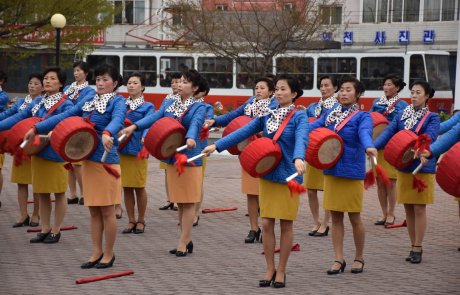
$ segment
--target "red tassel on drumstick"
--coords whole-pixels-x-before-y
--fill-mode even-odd
[[[29,141],[28,140],[24,140],[20,145],[18,149],[14,152],[14,165],[16,166],[20,166],[24,160],[30,160],[30,158],[24,151],[24,149],[27,145]]]
[[[209,126],[206,124],[205,123],[201,129],[199,137],[200,141],[202,141],[208,138],[209,137],[210,129],[209,131]]]
[[[371,162],[370,164],[371,168],[366,173],[364,181],[364,187],[366,190],[374,185],[375,185],[376,180],[376,176],[375,169],[376,164]]]
[[[305,187],[294,180],[299,175],[297,172],[293,174],[286,178],[287,185],[290,191],[290,194],[291,198],[293,197],[296,192],[299,195],[306,192],[307,191]]]
[[[412,171],[413,177],[413,185],[412,183],[413,189],[417,189],[418,192],[422,192],[423,191],[428,187],[424,180],[416,175],[421,169],[422,169],[423,165],[421,162],[413,172]]]
[[[75,170],[74,169],[72,164],[70,163],[66,163],[64,166],[65,169],[71,171]]]
[[[425,133],[418,136],[416,141],[415,144],[414,148],[417,153],[425,150],[430,151],[430,148],[431,138]]]
[[[106,164],[105,161],[108,155],[108,152],[106,151],[104,151],[103,156],[102,155],[101,161],[105,170],[110,174],[114,176],[115,178],[119,178],[120,176],[119,172],[112,167],[111,166],[110,164]]]

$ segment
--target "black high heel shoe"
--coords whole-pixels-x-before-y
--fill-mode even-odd
[[[191,240],[186,246],[186,250],[185,252],[179,251],[177,251],[177,248],[173,249],[168,252],[171,254],[177,254],[177,252],[185,253],[189,252],[188,253],[192,254],[193,252],[193,247],[194,249],[193,243]],[[184,255],[177,255],[180,256],[186,256],[186,254]]]
[[[61,235],[61,233],[60,232],[56,234],[51,232],[47,235],[47,236],[43,241],[43,243],[50,244],[54,243],[58,243],[60,239]]]
[[[328,275],[334,275],[339,273],[340,272],[344,272],[346,265],[346,263],[343,259],[343,262],[339,261],[337,261],[337,260],[333,262],[340,264],[342,266],[338,269],[329,269],[327,272]]]
[[[315,230],[311,230],[308,234],[310,236],[314,236],[320,227],[322,225],[319,225]]]
[[[161,207],[159,207],[159,210],[166,210],[170,209],[172,210],[174,206],[174,203],[168,202],[167,204]]]
[[[41,232],[37,234],[38,235],[34,238],[30,239],[30,243],[42,243],[51,232],[52,231],[45,233],[41,233]]]
[[[89,269],[95,267],[100,261],[103,257],[103,254],[101,254],[101,255],[97,260],[93,261],[88,261],[82,264],[81,267],[83,269]]]
[[[275,281],[276,273],[276,269],[275,272],[273,274],[271,279],[269,280],[259,280],[259,287],[270,287],[270,285]]]
[[[354,262],[358,262],[361,263],[361,267],[359,268],[354,268],[352,267],[351,269],[351,273],[361,273],[363,272],[364,264],[364,260],[355,259]]]
[[[21,222],[14,223],[12,227],[14,228],[26,226],[29,226],[30,222],[30,218],[28,214],[27,217]]]
[[[112,267],[115,260],[115,256],[114,254],[112,258],[108,263],[104,263],[98,262],[95,266],[95,268],[99,269],[103,269],[107,268]]]
[[[200,216],[198,216],[196,221],[193,223],[193,227],[199,226],[198,225],[200,219]]]
[[[327,226],[325,231],[323,232],[316,231],[316,233],[312,236],[316,237],[319,237],[328,236],[329,228],[330,230],[329,226]]]
[[[254,241],[259,241],[260,239],[261,234],[261,230],[259,227],[257,231],[253,230],[250,230],[247,237],[245,239],[245,243],[254,243]]]
[[[420,252],[413,251],[413,254],[411,258],[410,262],[414,264],[418,264],[422,262],[422,252],[423,254],[422,246],[414,246],[414,248],[420,248]]]
[[[412,258],[414,252],[411,248],[411,250],[408,256],[408,257],[405,258],[405,261],[410,262]],[[414,247],[413,244],[412,247]]]
[[[273,286],[275,288],[284,288],[286,285],[286,274],[284,274],[284,282],[280,282],[274,281]]]

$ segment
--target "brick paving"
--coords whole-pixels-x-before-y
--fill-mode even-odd
[[[294,242],[299,243],[302,251],[292,253],[288,264],[286,289],[258,288],[258,280],[263,277],[265,264],[261,243],[244,244],[244,239],[249,228],[246,214],[246,199],[240,192],[240,167],[235,156],[214,156],[208,159],[205,181],[205,194],[203,208],[238,206],[237,211],[201,215],[199,226],[193,229],[194,253],[184,258],[178,258],[169,254],[168,250],[175,247],[179,234],[176,211],[158,211],[165,198],[163,171],[158,169],[158,161],[151,158],[147,189],[149,198],[146,221],[146,232],[141,235],[118,235],[115,248],[116,260],[113,268],[102,270],[93,269],[83,270],[78,266],[90,256],[89,215],[87,208],[77,205],[70,205],[63,225],[77,225],[77,230],[62,232],[60,243],[49,245],[28,243],[33,234],[25,232],[27,228],[11,228],[12,224],[17,221],[16,185],[9,183],[11,157],[7,157],[3,171],[5,181],[1,196],[2,206],[0,210],[0,294],[250,294],[459,294],[460,252],[456,250],[460,245],[460,225],[457,203],[437,187],[435,204],[428,207],[428,226],[424,246],[423,262],[417,266],[404,261],[409,251],[410,243],[405,228],[386,229],[372,225],[380,213],[375,187],[365,193],[363,219],[366,229],[365,269],[363,274],[353,274],[349,272],[354,256],[354,250],[350,224],[346,220],[345,257],[349,264],[344,274],[329,276],[325,273],[334,258],[330,236],[323,238],[309,237],[307,233],[312,223],[306,196],[302,197],[298,220],[294,225]],[[134,269],[135,275],[80,285],[75,284],[76,279],[123,271],[129,269]],[[404,218],[402,205],[398,205],[396,210],[397,222]],[[119,233],[127,223],[126,212],[118,225]],[[279,228],[276,232],[279,238]]]

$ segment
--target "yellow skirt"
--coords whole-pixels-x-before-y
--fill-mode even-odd
[[[324,176],[323,171],[312,166],[307,164],[307,169],[305,174],[304,175],[304,184],[307,189],[318,190],[324,190]]]
[[[161,161],[160,160],[159,168],[165,170],[167,165],[167,164]]]
[[[72,162],[71,164],[74,166],[82,166],[82,161],[78,162]]]
[[[423,173],[418,173],[417,176],[424,180],[428,187],[422,192],[418,192],[417,190],[412,188],[413,178],[412,173],[407,173],[399,171],[397,173],[397,199],[398,203],[403,204],[434,204],[434,192],[435,178],[435,174]]]
[[[68,183],[68,171],[64,167],[65,163],[61,162],[50,161],[37,156],[32,156],[31,159],[32,183],[34,193],[65,193],[67,189]]]
[[[299,206],[299,196],[298,194],[291,197],[287,184],[272,182],[259,178],[259,198],[260,216],[264,218],[271,218],[287,220],[296,220]]]
[[[323,205],[324,209],[333,211],[344,212],[351,212],[356,213],[362,211],[364,184],[364,180],[359,180],[340,177],[329,175],[324,175],[324,188]]]
[[[200,202],[202,189],[203,177],[202,166],[190,167],[184,167],[184,173],[179,175],[174,165],[168,165],[167,163],[166,167],[167,183],[169,195],[169,201],[173,203],[196,203]]]
[[[130,155],[126,155],[120,154],[121,179],[123,187],[138,188],[145,188],[146,184],[148,165],[148,159],[141,159],[135,156]]]
[[[204,175],[207,161],[207,157],[206,156],[202,158],[202,168],[203,178],[204,180]]]
[[[0,169],[4,168],[3,167],[4,161],[4,156],[5,158],[4,154],[0,154]]]
[[[22,164],[18,166],[15,165],[13,160],[11,172],[11,181],[12,183],[23,184],[32,184],[32,174],[31,161],[29,160],[23,160]]]
[[[121,204],[121,178],[117,178],[107,172],[102,163],[86,160],[82,164],[82,179],[84,190],[83,189],[84,205],[87,206],[107,206],[117,204]],[[120,165],[116,164],[111,164],[109,165],[120,173]]]
[[[241,189],[243,194],[250,195],[259,195],[259,178],[255,178],[251,176],[242,168],[241,169]]]
[[[385,170],[387,173],[389,178],[392,179],[397,179],[397,169],[386,161],[384,158],[384,150],[379,150],[378,153],[378,161],[377,159],[378,164],[382,166]]]

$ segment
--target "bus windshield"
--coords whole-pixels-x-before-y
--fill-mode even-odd
[[[446,55],[439,55],[425,54],[426,69],[428,78],[428,81],[432,87],[435,91],[446,90],[451,90],[450,83],[449,66],[449,57]]]

